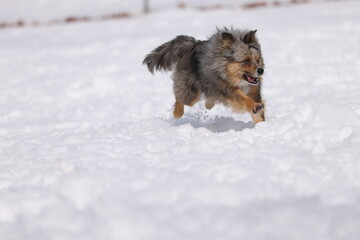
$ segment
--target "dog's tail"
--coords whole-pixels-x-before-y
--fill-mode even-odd
[[[172,67],[183,57],[190,54],[194,46],[196,45],[197,41],[195,38],[189,36],[181,35],[170,41],[163,44],[155,49],[149,54],[145,58],[143,61],[144,66],[146,64],[150,72],[154,74],[154,71],[160,71],[162,70],[167,71],[171,71]]]

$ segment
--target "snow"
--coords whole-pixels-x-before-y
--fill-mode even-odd
[[[27,24],[34,22],[40,22],[45,23],[55,21],[63,20],[69,17],[88,17],[97,18],[114,14],[123,13],[140,14],[144,8],[144,0],[108,0],[105,2],[101,2],[98,0],[74,0],[70,1],[48,0],[33,0],[29,1],[19,0],[0,0],[0,23],[13,23],[18,21],[22,21]],[[292,4],[292,0],[213,0],[155,0],[148,0],[149,10],[155,11],[182,6],[185,8],[208,7],[220,6],[225,7],[240,8],[247,4],[266,3],[270,5],[275,3],[278,4]],[[310,0],[313,1],[327,1],[325,0]]]
[[[174,9],[129,19],[55,26],[2,29],[0,33],[0,240],[41,239],[120,239],[124,240],[155,239],[220,239],[279,240],[283,239],[352,240],[360,239],[360,84],[358,80],[360,76],[360,17],[358,13],[360,1],[347,1],[264,8],[245,11],[224,9],[204,12]],[[248,115],[239,115],[222,106],[216,106],[210,111],[206,110],[203,101],[192,108],[186,108],[183,119],[174,120],[171,116],[174,101],[168,74],[162,73],[152,76],[141,63],[144,56],[155,47],[179,34],[189,34],[203,40],[214,31],[215,27],[224,25],[257,29],[266,63],[263,92],[267,108],[267,121],[253,126]]]

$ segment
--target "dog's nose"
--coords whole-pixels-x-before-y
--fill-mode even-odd
[[[264,73],[264,69],[262,68],[258,68],[257,71],[258,74],[261,75]]]

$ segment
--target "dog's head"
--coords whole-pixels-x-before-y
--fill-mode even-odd
[[[244,84],[253,85],[257,85],[262,80],[261,76],[263,75],[264,71],[264,63],[261,52],[260,46],[256,37],[256,30],[254,31],[247,31],[243,32],[237,31],[225,31],[221,33],[221,45],[223,55],[226,59],[226,72],[227,78],[233,86],[244,85]]]

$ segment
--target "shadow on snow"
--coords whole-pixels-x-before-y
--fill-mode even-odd
[[[179,126],[189,124],[193,127],[196,128],[205,128],[215,133],[228,132],[226,131],[232,130],[237,131],[241,131],[245,129],[249,129],[254,128],[254,126],[252,122],[236,121],[234,118],[230,117],[217,117],[214,119],[210,119],[205,121],[201,119],[198,117],[193,118],[193,117],[184,117],[180,119],[177,119],[179,120],[173,119],[169,120],[170,124],[174,126]]]

